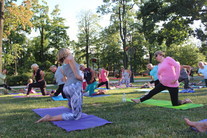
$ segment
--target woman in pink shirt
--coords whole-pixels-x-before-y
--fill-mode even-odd
[[[108,82],[108,77],[109,71],[108,71],[103,68],[101,69],[100,70],[99,76],[100,82],[97,87],[97,88],[105,84],[106,85],[106,89],[110,89],[108,85],[109,85]]]
[[[192,101],[189,99],[182,100],[178,100],[179,83],[178,81],[180,73],[180,64],[170,57],[165,57],[165,55],[162,51],[158,51],[156,52],[155,53],[155,57],[158,62],[160,62],[158,65],[158,76],[160,83],[156,85],[154,89],[151,90],[148,94],[144,96],[139,99],[131,99],[133,102],[138,103],[142,102],[149,99],[158,93],[162,91],[167,89],[168,90],[170,94],[171,100],[173,106],[176,106],[187,103],[191,103]]]

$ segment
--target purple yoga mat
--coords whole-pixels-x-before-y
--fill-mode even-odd
[[[78,120],[60,121],[52,121],[53,124],[61,128],[66,130],[68,133],[69,131],[82,130],[92,128],[104,125],[108,123],[113,123],[106,120],[93,115],[88,115],[84,113],[82,113],[82,117]],[[62,106],[60,107],[47,108],[33,109],[33,111],[42,117],[48,114],[52,116],[53,116],[69,112],[71,112],[71,110],[65,107]]]
[[[44,96],[42,95],[29,95],[28,97],[48,97],[49,95]],[[22,95],[24,96],[14,96],[14,98],[24,98],[28,96]]]

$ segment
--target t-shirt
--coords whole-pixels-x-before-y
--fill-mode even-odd
[[[56,81],[58,85],[59,85],[66,83],[62,81],[63,77],[64,77],[63,72],[63,67],[61,66],[59,66],[56,71],[54,76],[55,76]]]
[[[100,78],[101,76],[101,81],[104,82],[108,81],[107,75],[107,71],[104,69],[102,69],[101,72]]]
[[[162,62],[158,64],[158,76],[160,83],[164,85],[164,86],[171,87],[178,87],[179,85],[178,79],[180,74],[180,64],[176,62],[173,58],[169,57],[166,57]],[[173,80],[178,80],[174,83],[171,82],[173,81],[175,81]]]
[[[182,68],[180,72],[180,77],[179,78],[183,79],[188,78],[188,74],[185,68]]]
[[[206,66],[205,64],[203,69],[199,68],[198,73],[201,74],[199,73],[203,74],[205,80],[206,78],[207,80],[207,64]]]
[[[152,70],[150,72],[150,76],[152,76],[154,80],[154,81],[158,80],[158,66],[154,66]]]
[[[6,76],[7,75],[0,73],[0,74],[0,85],[4,84],[5,82],[4,83]]]

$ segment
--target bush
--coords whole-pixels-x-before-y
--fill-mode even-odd
[[[32,74],[33,73],[23,73],[23,74],[12,76],[7,76],[7,84],[11,86],[27,85],[28,79],[31,78]],[[55,80],[54,82],[54,74],[51,72],[45,72],[45,80],[47,84],[54,84]]]
[[[22,75],[11,76],[7,76],[7,84],[11,86],[26,85],[27,85],[27,82],[30,77],[30,76],[22,74]]]

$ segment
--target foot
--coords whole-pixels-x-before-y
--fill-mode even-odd
[[[183,104],[190,103],[194,103],[188,98],[184,100]]]
[[[46,115],[34,123],[37,123],[49,121],[49,119],[52,117],[50,115]]]
[[[188,126],[195,127],[196,128],[198,132],[206,132],[207,130],[207,128],[204,122],[193,122],[186,118],[184,118],[185,121]]]
[[[131,99],[131,101],[133,101],[135,103],[140,103],[141,102],[140,99]]]

